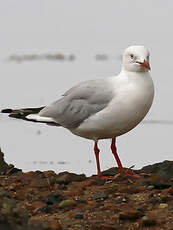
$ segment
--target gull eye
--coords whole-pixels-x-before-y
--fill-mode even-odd
[[[134,57],[134,55],[132,54],[130,54],[130,58],[133,59]]]

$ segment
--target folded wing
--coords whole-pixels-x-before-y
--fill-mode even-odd
[[[57,123],[62,126],[66,128],[74,128],[78,126],[86,119],[100,111],[104,109],[109,103],[113,97],[113,89],[111,85],[108,80],[93,80],[81,83],[67,91],[62,98],[58,100],[47,106],[40,111],[38,115],[41,117],[48,117],[52,119]]]

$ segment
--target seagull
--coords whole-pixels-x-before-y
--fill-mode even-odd
[[[102,179],[113,179],[115,176],[104,176],[100,169],[98,141],[102,139],[112,139],[110,147],[118,166],[120,174],[132,177],[133,178],[137,178],[140,176],[132,171],[127,172],[123,167],[117,152],[116,143],[116,138],[126,133],[134,128],[141,122],[148,112],[152,104],[154,96],[154,87],[152,79],[150,75],[149,53],[148,49],[143,46],[131,46],[124,50],[122,61],[122,67],[120,72],[117,76],[109,77],[105,79],[101,79],[85,81],[78,84],[70,89],[59,99],[47,106],[36,108],[12,109],[3,109],[1,113],[9,113],[9,116],[30,121],[44,123],[55,126],[61,126],[69,130],[74,134],[81,137],[93,140],[94,142],[94,151],[96,159],[98,177]]]

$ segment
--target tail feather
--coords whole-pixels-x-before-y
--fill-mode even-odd
[[[32,108],[16,109],[4,109],[0,112],[3,113],[8,113],[9,115],[9,117],[13,117],[15,118],[27,120],[26,116],[30,115],[31,114],[36,114],[40,112],[44,107],[41,107],[37,108]]]
[[[30,108],[14,109],[5,109],[1,110],[1,113],[7,113],[9,117],[11,117],[15,118],[29,121],[34,122],[45,123],[49,125],[54,125],[58,126],[60,125],[48,119],[37,120],[31,119],[32,115],[37,114],[45,107],[40,107],[38,108]]]

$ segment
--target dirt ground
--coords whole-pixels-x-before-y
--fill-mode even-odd
[[[136,172],[142,176],[138,179],[132,179],[118,174],[117,168],[110,169],[104,172],[105,176],[115,174],[114,180],[102,180],[95,176],[87,177],[83,174],[79,175],[71,173],[65,172],[57,174],[52,171],[40,171],[24,173],[20,170],[11,165],[3,164],[3,154],[1,151],[0,160],[0,229],[5,230],[86,230],[162,230],[173,230],[173,161],[165,161],[161,163],[145,167]]]

